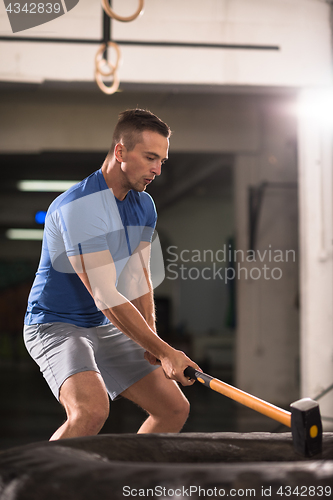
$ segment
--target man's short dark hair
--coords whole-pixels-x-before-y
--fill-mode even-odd
[[[117,124],[114,130],[111,148],[108,155],[113,154],[116,143],[122,142],[128,151],[130,151],[134,149],[137,143],[141,141],[141,135],[143,131],[147,130],[159,133],[161,135],[166,138],[169,138],[171,134],[171,130],[168,125],[150,111],[141,109],[131,109],[120,113]]]

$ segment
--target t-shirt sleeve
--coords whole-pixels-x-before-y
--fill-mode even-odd
[[[104,210],[103,203],[103,192],[97,192],[72,201],[59,208],[59,216],[63,239],[65,246],[67,255],[72,256],[80,254],[91,253],[108,249],[106,238],[106,226],[103,217]]]
[[[107,233],[114,232],[116,235],[123,227],[117,206],[113,195],[109,190],[105,190],[90,194],[63,204],[51,213],[47,219],[45,226],[46,237],[48,248],[53,265],[57,262],[64,262],[64,255],[68,257],[83,254],[97,252],[109,249],[107,238]],[[112,224],[112,228],[108,227],[105,218],[105,213],[106,209],[111,216]]]

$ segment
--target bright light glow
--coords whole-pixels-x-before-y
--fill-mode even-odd
[[[44,224],[45,222],[46,215],[46,211],[37,211],[35,215],[35,222],[38,224]]]
[[[42,240],[43,238],[43,229],[23,229],[11,228],[13,229],[8,229],[5,234],[6,234],[6,238],[12,240]]]
[[[22,191],[39,192],[63,192],[80,181],[68,180],[65,181],[61,180],[22,180],[17,183],[17,188]]]
[[[333,127],[333,88],[316,89],[307,89],[301,92],[298,102],[298,115],[300,118],[309,119],[321,124]]]

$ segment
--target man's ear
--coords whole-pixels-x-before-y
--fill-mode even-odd
[[[114,155],[116,159],[119,163],[122,163],[124,160],[124,156],[126,152],[126,150],[125,146],[121,143],[117,143],[114,150]]]

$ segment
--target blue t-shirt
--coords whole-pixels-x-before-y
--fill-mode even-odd
[[[116,199],[108,187],[100,169],[55,199],[49,208],[46,216],[41,258],[34,282],[29,297],[25,325],[55,322],[65,322],[85,327],[98,326],[109,322],[102,312],[97,308],[93,299],[83,283],[74,271],[67,257],[76,255],[106,250],[110,250],[116,269],[118,278],[127,261],[141,241],[151,241],[157,218],[154,202],[148,193],[144,192],[129,191],[123,202]]]

